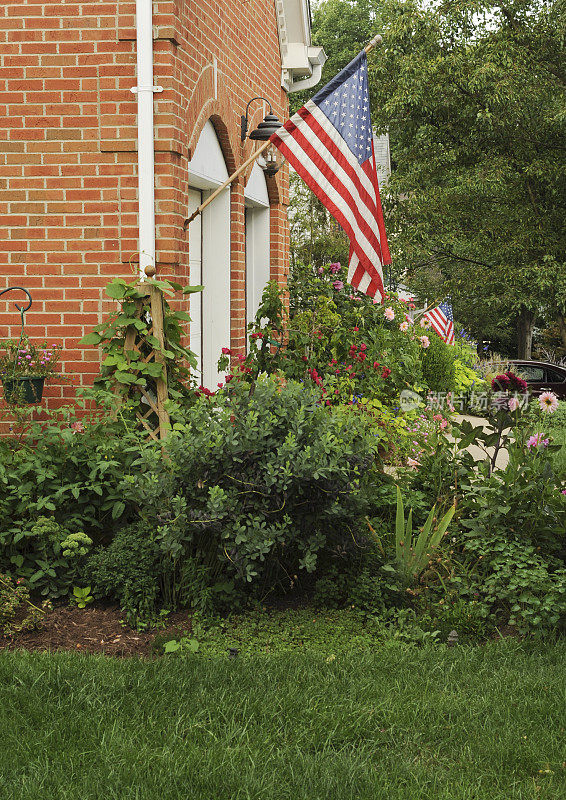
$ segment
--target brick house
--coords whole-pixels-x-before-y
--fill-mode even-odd
[[[102,290],[113,277],[133,278],[153,262],[160,277],[170,276],[181,283],[204,283],[205,292],[190,299],[192,349],[197,353],[205,385],[216,386],[216,363],[222,345],[244,351],[246,321],[254,315],[266,279],[285,280],[288,262],[288,181],[286,168],[269,178],[257,162],[184,231],[183,222],[190,212],[248,157],[256,145],[248,139],[241,141],[240,120],[251,97],[264,96],[282,121],[288,116],[288,92],[316,85],[326,56],[321,48],[311,47],[308,0],[112,0],[4,0],[0,10],[0,98],[5,115],[0,130],[0,288],[21,284],[33,294],[33,306],[26,318],[29,337],[63,344],[63,372],[78,374],[86,383],[98,370],[98,353],[91,348],[81,349],[76,342],[112,307]],[[0,339],[19,334],[19,320],[11,293],[0,298]],[[72,394],[69,385],[47,384],[46,396],[53,407]],[[256,127],[268,109],[263,100],[250,105],[250,130]]]

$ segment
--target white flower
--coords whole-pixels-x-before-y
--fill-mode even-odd
[[[384,314],[386,319],[390,321],[391,321],[395,318],[395,314],[394,310],[390,307],[388,307],[387,309],[386,307]]]
[[[557,409],[559,404],[558,402],[558,398],[553,392],[547,391],[542,393],[538,399],[539,404],[542,411],[546,413],[554,413]]]

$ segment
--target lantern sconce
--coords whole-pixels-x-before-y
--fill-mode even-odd
[[[283,125],[274,113],[270,102],[264,97],[259,96],[251,99],[247,104],[245,115],[241,115],[241,141],[244,142],[246,138],[256,141],[268,141],[272,135]],[[274,177],[283,164],[284,159],[279,152],[274,146],[270,146],[265,152],[264,157],[261,162],[258,162],[265,173],[267,177]],[[259,124],[248,136],[249,119],[248,118],[250,104],[256,100],[261,100],[267,103],[269,107],[269,112]]]

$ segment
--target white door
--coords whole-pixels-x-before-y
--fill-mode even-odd
[[[270,215],[269,200],[264,171],[255,163],[245,189],[245,224],[246,246],[246,317],[248,323],[253,321],[261,301],[262,294],[266,284],[270,278]]]
[[[191,299],[191,348],[197,355],[200,372],[198,377],[200,383],[213,391],[225,375],[218,373],[217,364],[222,347],[230,347],[230,189],[227,188],[189,225],[189,252],[191,283],[205,285],[202,294],[193,295]],[[188,168],[189,187],[189,215],[229,176],[213,125],[208,121],[203,129]]]
[[[202,384],[202,293],[195,293],[190,296],[190,310],[191,322],[189,327],[190,343],[190,348],[196,356],[198,373],[195,377],[198,384]],[[194,286],[203,284],[202,273],[202,220],[200,214],[189,225],[189,255],[190,285]],[[202,190],[189,188],[188,197],[188,216],[190,216],[202,202]]]

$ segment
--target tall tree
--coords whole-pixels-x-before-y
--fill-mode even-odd
[[[529,358],[534,321],[542,314],[564,319],[564,253],[565,168],[563,156],[564,128],[564,17],[561,3],[538,0],[510,0],[504,4],[477,0],[442,0],[424,5],[415,0],[386,0],[378,5],[374,0],[327,0],[314,12],[315,40],[333,54],[331,70],[344,65],[376,29],[384,35],[384,46],[370,58],[370,86],[373,120],[379,132],[389,131],[394,168],[385,205],[392,252],[399,268],[408,269],[412,286],[431,297],[436,293],[451,294],[458,319],[477,335],[498,333],[511,322],[516,326],[519,356]],[[361,24],[357,36],[351,20]]]

